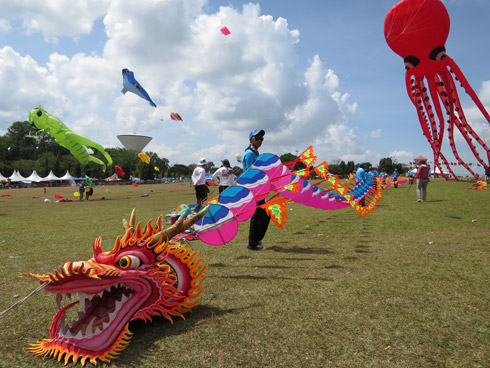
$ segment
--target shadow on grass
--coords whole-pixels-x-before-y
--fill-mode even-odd
[[[296,267],[287,266],[273,265],[269,265],[271,266],[265,265],[261,265],[263,266],[252,266],[255,268],[274,269],[285,269],[298,268]],[[244,266],[228,265],[228,266],[222,263],[218,263],[216,264],[211,264],[208,266],[213,267],[218,267],[216,268],[223,267],[230,267],[235,268],[240,267],[244,267]],[[245,266],[247,267],[253,267],[251,266]]]
[[[273,247],[268,247],[267,250],[270,250],[275,252],[284,253],[308,254],[333,254],[334,252],[324,248],[316,248],[312,247],[304,248],[284,248],[277,246],[271,246]]]
[[[339,265],[333,264],[334,265],[327,266],[324,268],[329,269],[343,269],[344,267]]]
[[[266,280],[270,278],[270,277],[261,276],[247,275],[223,275],[221,276],[209,276],[209,278],[216,278],[229,279],[248,280]]]
[[[321,281],[325,282],[330,281],[328,282],[332,282],[335,280],[332,278],[306,278],[303,280],[316,281]]]
[[[106,366],[118,366],[124,361],[123,367],[140,367],[144,365],[144,356],[155,349],[160,349],[156,344],[167,337],[179,335],[193,329],[198,323],[204,320],[228,314],[236,313],[238,311],[263,306],[255,304],[246,307],[225,309],[200,305],[193,308],[192,312],[185,314],[186,320],[175,317],[173,323],[162,317],[155,317],[152,323],[146,323],[141,320],[137,320],[130,323],[130,330],[133,334],[131,342],[118,359]]]

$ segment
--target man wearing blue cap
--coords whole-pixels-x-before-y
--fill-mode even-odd
[[[365,166],[364,162],[359,163],[359,167],[356,172],[356,184],[357,184],[367,179],[366,172],[364,168]],[[365,199],[363,196],[363,198],[359,200],[359,204],[364,207],[365,205]]]
[[[250,221],[248,249],[258,251],[267,249],[263,246],[262,241],[267,231],[270,219],[264,208],[258,207],[265,203],[265,199],[257,202],[257,207],[255,212]],[[265,131],[263,130],[254,130],[250,132],[249,137],[250,144],[246,149],[242,159],[243,161],[243,170],[246,171],[256,160],[259,155],[258,149],[260,148],[264,139]]]

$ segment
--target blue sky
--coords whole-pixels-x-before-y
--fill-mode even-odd
[[[406,93],[403,60],[387,46],[383,33],[383,24],[386,13],[398,1],[336,0],[269,0],[260,2],[200,0],[145,0],[133,1],[89,0],[81,2],[47,0],[40,9],[37,2],[26,0],[13,3],[1,0],[0,24],[0,135],[16,120],[25,120],[30,109],[41,105],[75,131],[109,147],[122,147],[115,135],[135,133],[154,137],[146,149],[169,159],[171,163],[193,164],[203,157],[216,163],[225,157],[234,162],[234,155],[247,147],[249,130],[262,128],[267,130],[262,152],[282,153],[300,151],[312,144],[320,160],[332,162],[338,159],[377,162],[383,157],[394,157],[399,162],[407,163],[420,154],[431,157],[430,147],[422,133],[415,110]],[[488,25],[490,21],[490,2],[482,0],[444,0],[451,19],[451,30],[446,45],[447,53],[454,59],[490,111],[490,82]],[[129,68],[159,107],[153,109],[147,102],[132,94],[121,95],[121,68]],[[474,111],[474,104],[460,91],[461,99],[470,121],[482,138],[490,139],[490,128]],[[463,142],[458,144],[465,160],[475,162]],[[169,113],[178,112],[185,120],[179,124],[169,119]],[[224,37],[218,30],[226,25],[232,33]],[[443,150],[451,162],[453,157],[447,144]]]

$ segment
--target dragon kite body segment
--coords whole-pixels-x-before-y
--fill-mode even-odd
[[[166,229],[162,229],[162,217],[158,218],[156,226],[151,225],[151,219],[142,230],[140,222],[135,226],[134,209],[129,221],[125,223],[126,230],[123,237],[118,237],[112,250],[107,253],[102,251],[100,237],[93,242],[93,258],[87,261],[67,262],[59,270],[47,275],[39,275],[26,273],[22,275],[35,278],[45,285],[45,290],[54,295],[59,310],[54,317],[50,329],[50,337],[31,345],[28,350],[39,356],[51,356],[67,364],[71,358],[75,363],[80,359],[82,366],[88,361],[94,364],[99,360],[107,362],[116,357],[127,345],[132,335],[128,328],[129,322],[139,318],[150,322],[153,316],[162,316],[172,321],[172,317],[177,316],[181,317],[198,303],[198,299],[203,290],[204,272],[207,266],[203,264],[203,259],[185,243],[176,242],[170,239],[187,229],[206,213],[207,207],[198,214],[186,220],[182,215],[175,224]],[[79,307],[78,317],[73,323],[66,320],[67,311],[74,307]],[[78,296],[77,300],[65,306],[61,305],[62,299]]]
[[[472,128],[466,118],[458,94],[452,73],[472,99],[487,122],[490,122],[490,116],[458,66],[446,53],[445,43],[449,34],[450,20],[447,10],[441,0],[402,0],[390,9],[385,19],[384,26],[384,34],[389,47],[404,59],[406,70],[405,76],[407,92],[416,109],[423,132],[430,144],[434,154],[434,165],[439,168],[442,175],[447,179],[441,168],[441,159],[453,177],[457,177],[452,170],[446,158],[441,151],[444,137],[446,114],[448,115],[447,121],[448,139],[454,156],[460,165],[466,168],[474,177],[478,178],[477,174],[462,160],[455,145],[454,130],[458,129],[474,156],[486,170],[490,164],[490,151],[487,145]],[[475,143],[479,145],[478,149],[486,155],[482,159]]]
[[[100,144],[97,143],[72,131],[58,119],[52,115],[46,112],[41,106],[31,110],[29,114],[29,122],[34,128],[44,130],[41,134],[48,133],[53,137],[58,144],[69,150],[72,155],[77,158],[80,163],[84,165],[88,164],[90,161],[103,166],[103,170],[105,171],[106,167],[105,163],[91,154],[87,147],[91,147],[99,151],[104,156],[108,163],[108,165],[112,165],[113,160]]]

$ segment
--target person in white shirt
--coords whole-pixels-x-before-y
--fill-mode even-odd
[[[212,178],[212,182],[219,185],[219,194],[224,190],[230,186],[234,185],[234,177],[233,170],[228,159],[221,160],[223,165],[213,174]]]
[[[199,211],[202,207],[202,203],[207,200],[207,196],[209,192],[209,190],[206,184],[206,174],[207,162],[205,158],[203,158],[199,161],[198,165],[194,170],[192,176],[192,182],[194,186],[196,195],[196,205],[195,212]]]

